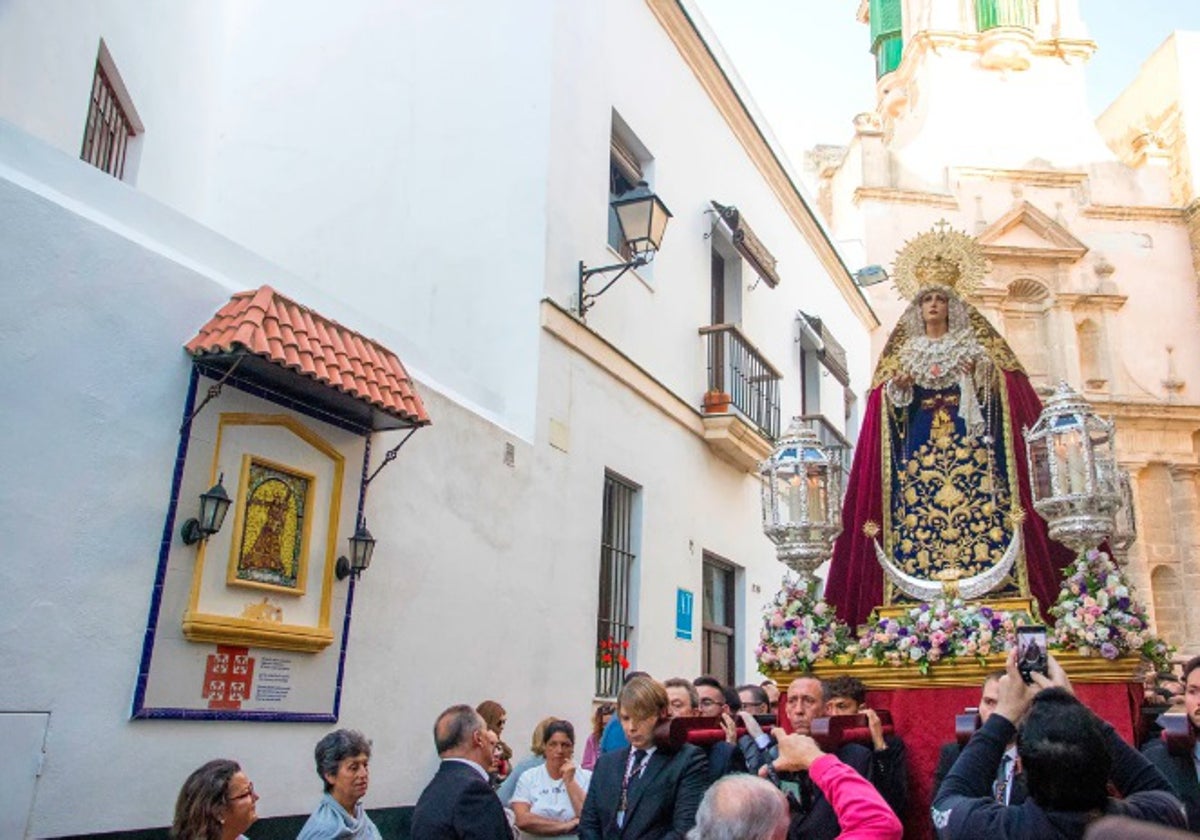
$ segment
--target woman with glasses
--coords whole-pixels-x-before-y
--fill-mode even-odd
[[[361,804],[369,785],[369,764],[372,744],[362,733],[352,730],[339,729],[323,737],[316,746],[314,752],[317,773],[324,783],[324,796],[298,835],[296,840],[381,840],[381,835]]]
[[[235,761],[218,758],[205,764],[193,772],[183,784],[178,797],[170,837],[175,840],[244,840],[243,833],[257,819],[256,804],[259,798],[252,784]]]
[[[545,727],[543,738],[544,764],[525,771],[519,779],[510,804],[515,816],[515,822],[524,837],[562,836],[575,837],[591,774],[589,770],[577,769],[572,759],[575,740],[573,725],[566,720],[555,720]]]

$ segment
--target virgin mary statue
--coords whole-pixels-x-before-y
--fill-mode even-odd
[[[911,301],[886,343],[874,375],[843,505],[843,530],[835,544],[825,597],[851,626],[864,622],[875,607],[951,594],[969,598],[1034,599],[1042,611],[1052,605],[1060,589],[1061,571],[1073,558],[1068,548],[1049,540],[1044,521],[1033,512],[1021,428],[1034,426],[1042,407],[1013,351],[984,317],[962,298],[980,284],[986,263],[976,240],[941,223],[906,245],[897,256],[893,275],[900,291]]]

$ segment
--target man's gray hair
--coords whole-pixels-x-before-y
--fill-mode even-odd
[[[486,723],[476,710],[468,705],[463,704],[450,707],[440,714],[435,724],[434,730],[435,748],[440,756],[459,747],[466,745],[475,732],[486,727]]]
[[[698,808],[695,827],[687,833],[688,840],[771,840],[781,825],[786,826],[790,816],[786,799],[779,789],[768,782],[755,776],[740,773],[725,776],[708,788]]]

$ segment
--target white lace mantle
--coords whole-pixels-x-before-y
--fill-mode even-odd
[[[920,335],[909,338],[899,352],[902,369],[913,376],[916,384],[926,389],[935,390],[945,389],[957,383],[961,375],[963,362],[976,362],[983,352],[972,332],[968,329],[960,329],[937,338]]]

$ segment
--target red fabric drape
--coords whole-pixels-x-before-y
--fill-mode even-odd
[[[887,709],[891,712],[896,732],[905,743],[909,775],[909,802],[907,812],[902,816],[905,840],[924,840],[934,837],[929,810],[934,793],[932,785],[941,745],[954,740],[954,716],[963,712],[964,708],[978,705],[980,694],[979,687],[946,687],[923,689],[872,690],[868,692],[867,702],[872,708]],[[1134,744],[1134,727],[1140,713],[1142,690],[1140,684],[1077,684],[1073,686],[1077,697],[1100,717],[1108,721],[1126,741]]]
[[[868,398],[843,506],[843,531],[835,543],[825,597],[834,606],[839,617],[854,627],[866,622],[871,611],[882,603],[883,575],[870,540],[861,531],[868,520],[882,527],[882,449],[884,397],[882,385],[873,390]],[[1037,600],[1045,621],[1050,624],[1046,611],[1057,599],[1062,579],[1062,570],[1074,559],[1071,550],[1048,538],[1045,521],[1033,511],[1026,455],[1022,429],[1033,427],[1042,409],[1041,403],[1024,373],[1004,371],[1009,400],[1009,414],[1018,479],[1020,504],[1026,514],[1023,526],[1024,549],[1031,593]]]
[[[835,607],[838,616],[853,628],[865,622],[870,612],[882,603],[883,575],[871,542],[861,531],[867,521],[882,525],[882,489],[881,485],[882,459],[881,439],[882,431],[883,388],[882,384],[869,393],[843,504],[843,530],[835,543],[824,598]]]

